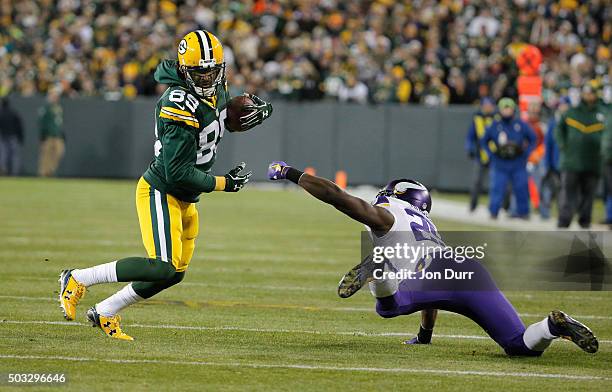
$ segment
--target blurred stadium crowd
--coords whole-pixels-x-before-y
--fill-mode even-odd
[[[482,97],[516,96],[515,78],[519,75],[514,58],[526,42],[538,46],[543,54],[544,102],[552,108],[560,95],[579,96],[581,85],[587,80],[596,80],[606,101],[610,102],[612,25],[612,3],[604,0],[499,0],[465,1],[458,0],[374,1],[302,0],[211,1],[79,0],[0,0],[0,96],[15,93],[22,95],[44,94],[58,85],[64,94],[87,96],[101,95],[108,99],[158,94],[157,87],[152,77],[153,70],[162,58],[174,58],[177,39],[192,29],[205,28],[217,34],[225,44],[229,80],[233,95],[245,90],[268,96],[305,100],[329,98],[344,101],[418,103],[433,105],[476,102]]]

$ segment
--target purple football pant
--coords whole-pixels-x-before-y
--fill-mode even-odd
[[[511,356],[540,356],[542,352],[530,350],[524,343],[523,334],[526,328],[512,305],[497,287],[487,271],[480,263],[475,262],[459,266],[455,270],[475,270],[479,276],[479,291],[469,290],[427,290],[428,281],[417,282],[405,280],[401,283],[399,289],[393,296],[377,299],[376,311],[381,317],[389,318],[401,315],[408,315],[424,309],[440,309],[463,315],[473,320],[497,343]],[[427,270],[437,270],[435,261]]]

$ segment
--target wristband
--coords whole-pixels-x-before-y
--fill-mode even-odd
[[[226,178],[222,176],[215,176],[215,186],[214,190],[217,191],[224,191],[226,184]]]
[[[428,344],[431,342],[432,332],[433,334],[433,329],[425,329],[421,324],[417,337],[419,342],[424,344]]]
[[[292,167],[287,167],[287,170],[285,174],[285,178],[290,181],[296,183],[294,184],[298,184],[301,175],[305,173]]]

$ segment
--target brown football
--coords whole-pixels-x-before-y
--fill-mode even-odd
[[[227,114],[226,123],[228,127],[231,131],[238,132],[243,132],[240,121],[240,117],[244,116],[250,112],[246,107],[248,105],[255,105],[255,102],[250,98],[244,95],[239,95],[231,99],[227,106]]]

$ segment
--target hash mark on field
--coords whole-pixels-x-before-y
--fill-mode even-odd
[[[379,337],[396,336],[401,336],[406,337],[411,336],[411,333],[405,332],[374,332],[352,331],[326,331],[304,330],[285,329],[263,328],[251,328],[232,326],[213,326],[215,327],[203,326],[175,325],[163,325],[165,324],[154,325],[134,323],[135,324],[126,324],[125,327],[152,329],[186,330],[205,331],[228,331],[245,332],[268,333],[310,334],[317,335],[361,336]],[[90,327],[90,324],[77,322],[33,320],[28,321],[16,320],[0,320],[0,326],[4,323],[9,324],[57,325],[68,326],[86,326]],[[478,335],[434,334],[434,338],[451,339],[490,340],[488,336]],[[599,343],[606,344],[612,343],[612,340],[599,340]],[[568,340],[560,339],[561,342],[570,343]]]
[[[329,311],[352,312],[361,312],[374,313],[374,307],[331,307],[312,305],[313,306],[290,304],[259,304],[237,301],[220,301],[216,300],[206,301],[174,300],[166,300],[150,299],[134,306],[161,305],[182,305],[191,308],[218,307],[241,307],[252,308],[275,309],[303,310],[310,311]],[[0,295],[0,298],[25,300],[40,301],[57,301],[57,298],[47,297],[36,297],[20,296]],[[572,315],[572,317],[580,319],[612,320],[612,316],[584,315]],[[521,317],[526,317],[543,318],[546,314],[522,313],[517,313]],[[442,310],[441,313],[454,316],[465,317],[456,313]]]
[[[21,296],[1,295],[0,298],[11,299],[25,300],[38,301],[53,301],[57,302],[58,300],[56,295],[56,298],[48,297],[39,297]]]
[[[41,360],[52,360],[82,362],[100,362],[126,364],[152,364],[206,366],[227,367],[246,367],[256,369],[284,369],[317,370],[348,372],[423,373],[456,376],[482,376],[555,379],[602,381],[612,381],[610,378],[592,375],[574,375],[547,373],[517,372],[503,372],[468,370],[426,369],[394,368],[356,367],[347,367],[295,364],[267,364],[232,362],[183,361],[154,359],[123,359],[80,357],[47,356],[25,355],[8,355],[0,354],[0,359]]]

